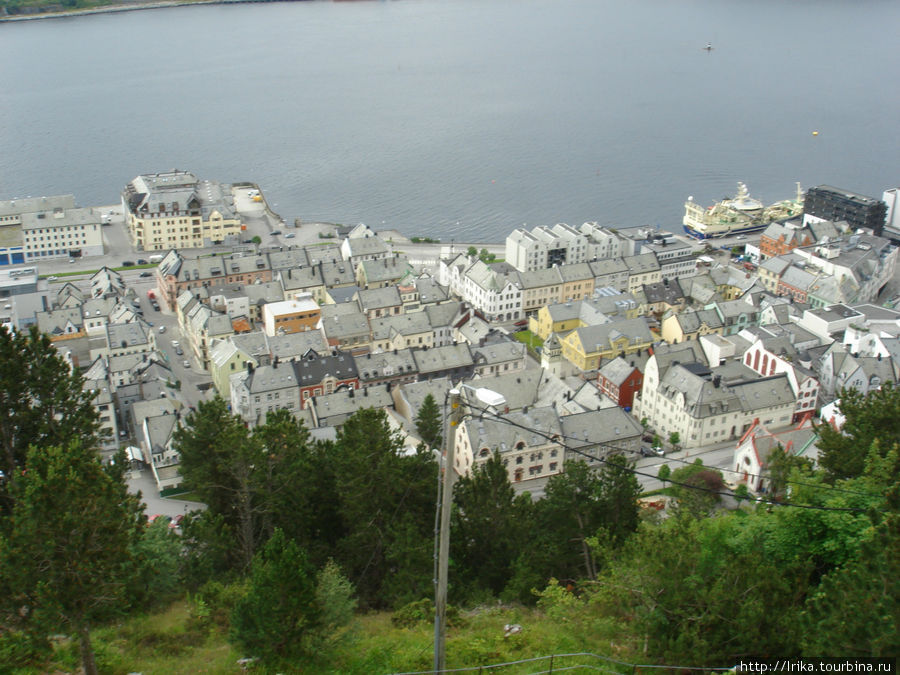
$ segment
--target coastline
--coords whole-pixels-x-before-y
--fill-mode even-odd
[[[22,15],[8,15],[0,16],[0,23],[10,23],[24,21],[66,18],[66,17],[113,13],[166,8],[194,5],[233,4],[251,1],[258,2],[264,1],[268,2],[281,0],[160,0],[153,2],[145,2],[123,5],[113,5],[90,8]]]

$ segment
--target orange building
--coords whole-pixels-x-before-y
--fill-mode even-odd
[[[321,310],[310,294],[298,294],[296,299],[265,304],[262,309],[262,316],[266,334],[270,336],[308,331],[316,328],[321,317]]]

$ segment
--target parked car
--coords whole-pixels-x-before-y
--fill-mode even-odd
[[[160,307],[158,303],[154,301],[151,301],[151,306],[155,311],[159,311],[160,309]]]
[[[144,265],[148,264],[148,261],[145,259],[138,259],[137,261],[137,265]]]
[[[183,362],[183,366],[186,368],[190,368],[190,361],[188,360],[184,360]]]
[[[172,340],[172,346],[176,348],[178,348],[180,345],[179,341],[175,340]]]
[[[294,238],[295,237],[295,233],[291,232],[284,235],[286,239]]]
[[[54,281],[58,280],[58,277],[56,276],[50,275],[52,276],[48,276],[47,279],[49,281]]]
[[[665,452],[662,446],[653,446],[652,449],[653,453],[658,456],[664,456]]]
[[[516,322],[515,322],[514,326],[520,328],[522,328],[528,326],[528,322],[529,323],[527,319],[523,319]]]
[[[143,278],[152,277],[152,273],[148,271],[144,271],[139,274],[139,277]]]
[[[181,356],[183,355],[183,351],[181,347],[176,347],[175,349],[176,355]]]
[[[162,334],[166,332],[166,327],[163,325],[162,324],[159,328],[159,333]]]
[[[125,267],[132,267],[135,265],[134,261],[127,260],[122,262],[122,266]]]
[[[279,230],[275,230],[270,233],[272,237],[273,236],[278,236],[282,234],[283,233]]]

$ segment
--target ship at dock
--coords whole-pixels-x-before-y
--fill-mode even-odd
[[[704,207],[689,197],[685,205],[685,214],[683,219],[684,231],[689,235],[698,239],[716,238],[761,231],[772,222],[798,216],[803,212],[804,194],[798,182],[796,198],[781,201],[769,206],[764,206],[762,202],[751,197],[745,183],[739,182],[737,195],[733,198],[723,200],[712,206]]]

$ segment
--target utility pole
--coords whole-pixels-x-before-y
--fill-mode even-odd
[[[455,436],[456,428],[462,418],[461,399],[461,388],[454,388],[449,391],[450,412],[446,432],[445,449],[440,506],[439,537],[435,604],[434,673],[442,673],[445,667],[446,614],[448,582],[448,569],[450,534],[450,521],[453,485],[455,481]]]

